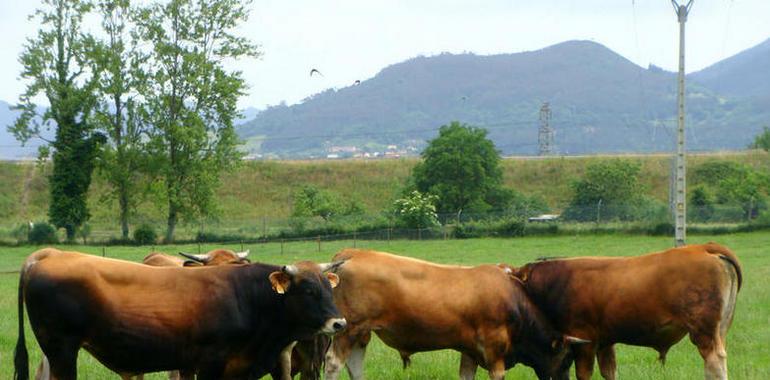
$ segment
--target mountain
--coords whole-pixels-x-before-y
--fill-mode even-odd
[[[676,75],[653,66],[642,68],[600,44],[587,41],[568,41],[536,51],[483,56],[471,54],[445,54],[429,57],[418,57],[387,67],[372,78],[355,86],[328,90],[312,96],[293,106],[275,106],[261,112],[252,120],[238,127],[239,134],[247,140],[247,148],[256,153],[286,156],[323,156],[328,152],[350,146],[369,151],[382,150],[388,145],[419,147],[435,135],[438,127],[453,120],[487,128],[491,137],[503,154],[536,154],[540,106],[546,101],[550,103],[557,150],[561,154],[667,151],[673,148],[676,119]],[[721,93],[705,75],[688,83],[688,150],[742,149],[770,118],[770,109],[731,93]],[[741,54],[753,54],[739,62],[756,60],[755,55],[765,56],[761,46]]]
[[[761,44],[732,56],[702,70],[690,75],[693,80],[721,94],[738,97],[755,99],[770,100],[770,38]],[[766,106],[770,104],[765,102]]]
[[[13,125],[20,112],[12,110],[10,104],[0,100],[0,160],[12,160],[36,158],[38,150],[37,147],[41,143],[34,139],[30,141],[23,147],[7,129],[8,126]],[[44,134],[49,137],[53,137],[53,132],[46,131]]]

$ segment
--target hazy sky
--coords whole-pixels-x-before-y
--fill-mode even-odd
[[[645,67],[651,63],[669,70],[676,69],[678,36],[676,18],[670,0],[495,0],[473,1],[445,0],[437,1],[415,0],[255,0],[249,23],[241,27],[241,33],[262,46],[263,58],[232,63],[232,67],[242,70],[250,87],[249,94],[241,100],[241,107],[263,107],[286,101],[289,105],[330,87],[341,88],[372,77],[384,67],[418,55],[434,55],[442,52],[487,54],[508,53],[535,50],[566,40],[583,39],[596,41]],[[770,0],[695,0],[687,26],[687,72],[696,71],[770,38]],[[27,17],[39,4],[38,0],[0,0],[0,73],[0,100],[15,102],[24,87],[18,77],[21,69],[17,58],[25,39],[38,29]],[[311,67],[320,70],[324,76],[308,76]]]

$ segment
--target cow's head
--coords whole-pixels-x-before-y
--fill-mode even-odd
[[[272,272],[269,277],[273,290],[285,298],[287,317],[295,319],[299,324],[304,335],[313,335],[318,333],[333,334],[341,330],[346,326],[346,322],[334,304],[332,296],[332,288],[336,287],[340,280],[336,274],[328,271],[342,263],[317,264],[309,261],[303,261],[292,265],[284,266],[281,271]]]
[[[192,266],[187,264],[197,263],[208,266],[212,266],[230,264],[235,264],[250,263],[250,261],[247,257],[249,253],[249,250],[241,252],[236,252],[226,249],[216,249],[204,254],[191,254],[183,252],[178,253],[191,261],[185,262],[185,266]]]

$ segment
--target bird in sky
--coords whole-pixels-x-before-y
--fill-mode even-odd
[[[314,68],[310,70],[310,76],[312,77],[314,73],[318,73],[317,74],[323,77],[323,74],[318,70]]]

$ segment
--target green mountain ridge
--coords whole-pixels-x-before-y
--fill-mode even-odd
[[[543,102],[550,102],[557,152],[561,154],[667,151],[673,149],[676,109],[676,74],[654,67],[642,68],[600,44],[588,41],[569,41],[535,51],[482,56],[471,54],[445,54],[429,57],[418,57],[386,67],[374,77],[355,86],[328,90],[310,97],[296,105],[271,107],[238,128],[239,134],[248,141],[253,153],[292,157],[324,156],[335,147],[353,146],[372,151],[390,145],[418,147],[436,134],[438,126],[454,120],[488,128],[491,137],[503,154],[537,154],[538,112]],[[770,83],[760,83],[756,96],[741,96],[740,91],[716,92],[714,80],[730,73],[734,58],[740,64],[770,57],[770,49],[764,49],[763,44],[692,75],[688,84],[688,149],[699,151],[744,148],[763,125],[770,124],[770,109],[760,102],[761,94],[770,94]],[[757,69],[753,72],[761,76],[766,71]]]

